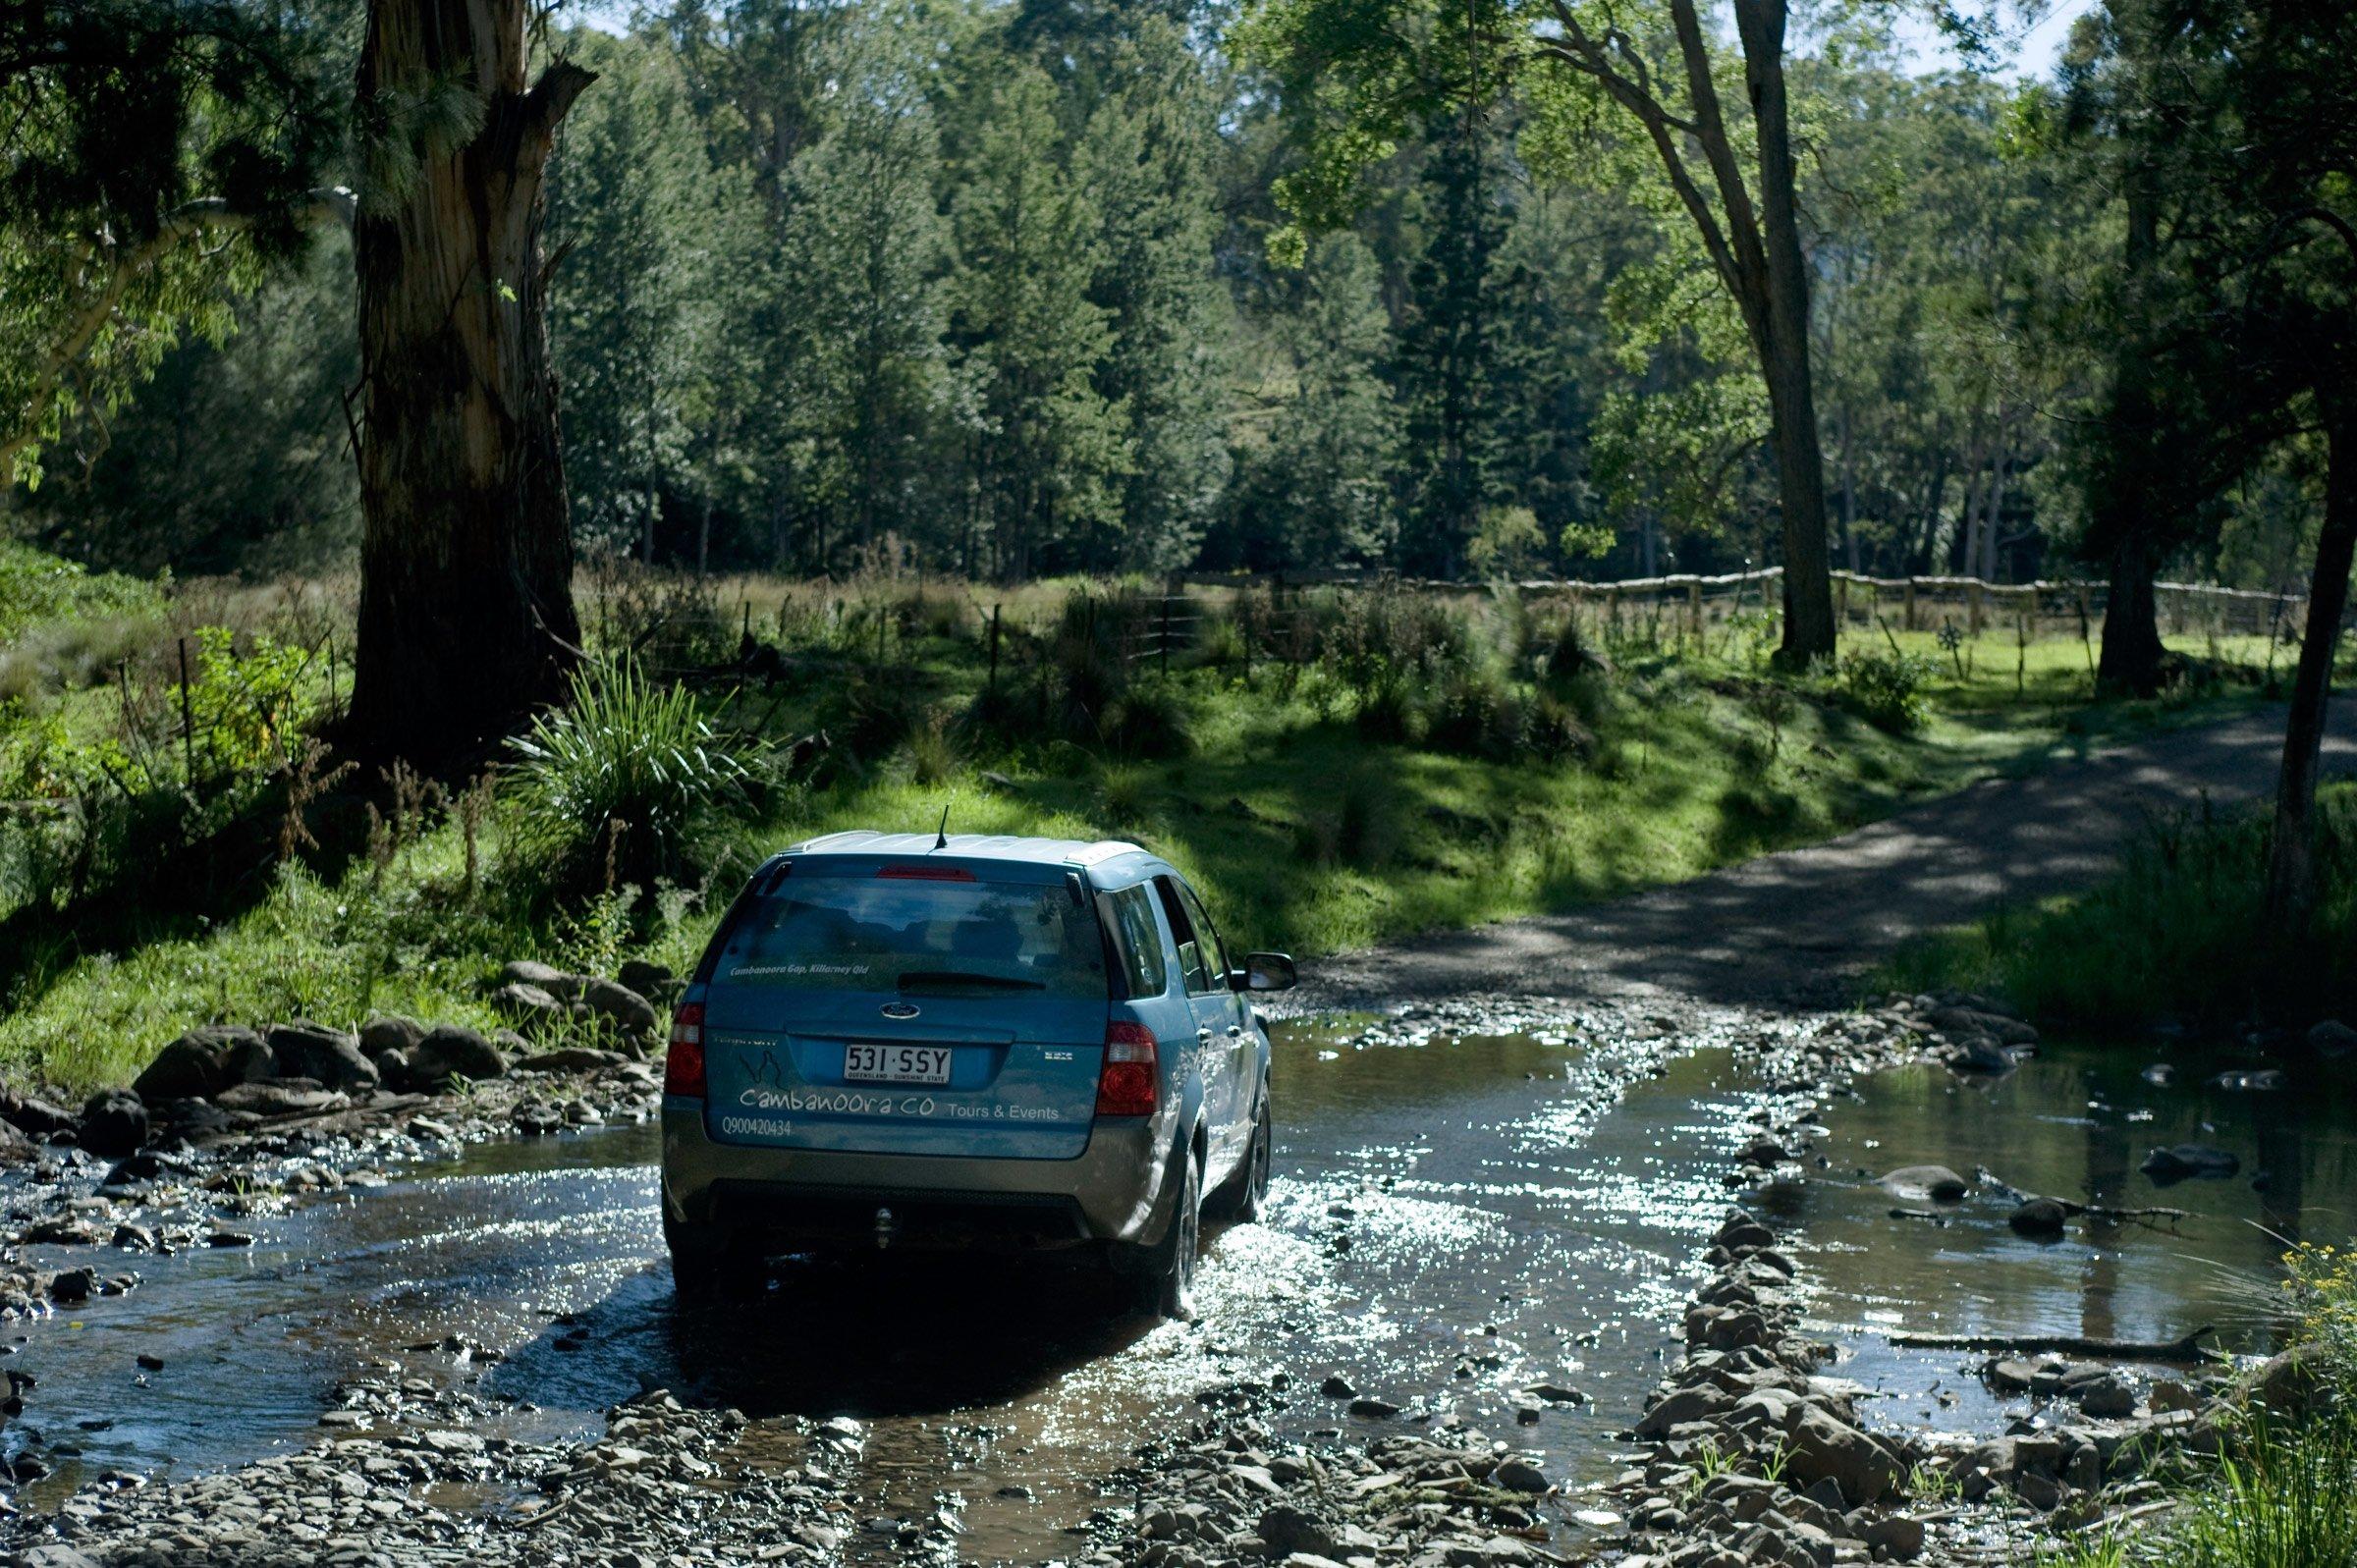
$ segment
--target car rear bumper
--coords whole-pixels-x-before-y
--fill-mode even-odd
[[[709,1137],[701,1100],[667,1097],[663,1111],[662,1204],[674,1226],[761,1233],[782,1250],[874,1248],[882,1229],[895,1249],[976,1247],[1017,1252],[1100,1242],[1148,1243],[1159,1240],[1169,1217],[1168,1116],[1095,1123],[1084,1152],[1069,1160],[978,1159],[787,1149],[720,1143]]]

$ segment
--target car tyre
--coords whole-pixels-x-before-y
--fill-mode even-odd
[[[666,1216],[662,1226],[674,1272],[676,1298],[684,1304],[699,1304],[751,1293],[758,1272],[755,1259],[740,1237],[731,1232],[676,1223]]]
[[[1161,1242],[1139,1250],[1135,1276],[1139,1305],[1143,1310],[1178,1321],[1192,1321],[1195,1315],[1193,1288],[1202,1208],[1202,1159],[1191,1151],[1185,1155],[1178,1202]]]
[[[1246,1158],[1225,1183],[1211,1195],[1206,1207],[1207,1216],[1218,1219],[1241,1222],[1255,1222],[1263,1216],[1273,1158],[1273,1118],[1267,1094],[1262,1095],[1252,1139]]]

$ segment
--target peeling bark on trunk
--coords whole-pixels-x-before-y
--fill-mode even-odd
[[[573,561],[555,382],[547,348],[541,255],[542,177],[558,124],[593,75],[562,60],[525,87],[527,0],[372,0],[356,87],[365,134],[414,141],[415,174],[366,195],[355,227],[365,412],[358,460],[364,523],[353,728],[361,750],[433,764],[480,749],[537,705],[560,697],[579,635],[570,593]],[[432,135],[404,125],[405,106],[453,94],[468,98],[472,130]]]
[[[2328,461],[2325,514],[2316,549],[2306,625],[2291,699],[2272,835],[2268,910],[2272,931],[2280,942],[2297,943],[2307,935],[2316,897],[2313,819],[2322,742],[2328,721],[2333,661],[2347,605],[2353,559],[2357,559],[2357,406],[2343,406],[2335,392],[2319,389],[2327,413]]]

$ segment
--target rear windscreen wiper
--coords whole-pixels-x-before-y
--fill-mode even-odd
[[[973,986],[1010,989],[1046,990],[1045,984],[1034,980],[971,972],[942,971],[913,971],[903,973],[898,979],[899,988],[904,990],[916,986]]]

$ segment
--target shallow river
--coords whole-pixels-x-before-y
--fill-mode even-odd
[[[1352,1048],[1346,1031],[1293,1026],[1279,1043],[1277,1175],[1268,1221],[1210,1235],[1198,1325],[1154,1325],[1116,1312],[1094,1276],[1032,1266],[881,1260],[855,1268],[788,1267],[766,1300],[695,1314],[676,1310],[654,1217],[651,1126],[490,1148],[254,1225],[255,1247],[144,1260],[139,1290],[27,1328],[14,1363],[40,1378],[18,1428],[79,1454],[24,1501],[37,1504],[110,1467],[152,1475],[223,1467],[309,1439],[338,1380],[382,1358],[448,1378],[452,1357],[416,1347],[456,1332],[507,1352],[504,1362],[461,1371],[481,1392],[517,1402],[499,1424],[531,1438],[595,1431],[603,1408],[649,1385],[752,1414],[851,1415],[871,1424],[860,1480],[861,1515],[916,1519],[945,1508],[959,1521],[965,1558],[1037,1561],[1057,1556],[1099,1497],[1074,1486],[1190,1418],[1199,1390],[1285,1371],[1294,1381],[1288,1423],[1303,1431],[1354,1421],[1317,1386],[1330,1372],[1417,1415],[1453,1411],[1545,1453],[1552,1471],[1576,1482],[1617,1469],[1613,1442],[1657,1376],[1696,1248],[1727,1203],[1720,1178],[1755,1098],[1721,1041],[1606,1039],[1567,1019],[1560,1033]],[[1890,1351],[1887,1328],[2173,1336],[2203,1322],[2225,1325],[2235,1348],[2265,1347],[2271,1230],[2345,1238],[2357,1204],[2357,1106],[2313,1092],[2228,1095],[2200,1088],[2195,1061],[2168,1090],[2139,1080],[2144,1055],[2057,1051],[1995,1087],[1911,1068],[1869,1081],[1861,1104],[1836,1103],[1807,1181],[1769,1195],[1805,1227],[1796,1251],[1818,1285],[1813,1320],[1859,1341],[1842,1373],[1886,1391],[1882,1420],[1987,1426],[1996,1407],[1954,1376],[1961,1357]],[[1893,1201],[1855,1173],[1927,1161],[1991,1170],[2027,1189],[2197,1211],[2174,1234],[2140,1226],[2075,1227],[2069,1241],[2040,1245],[2010,1235],[1998,1203],[1968,1202],[1944,1222],[1890,1217]],[[2199,1139],[2236,1150],[2244,1175],[2158,1192],[2134,1167],[2150,1145]],[[1519,1388],[1565,1383],[1589,1396],[1516,1427]]]

